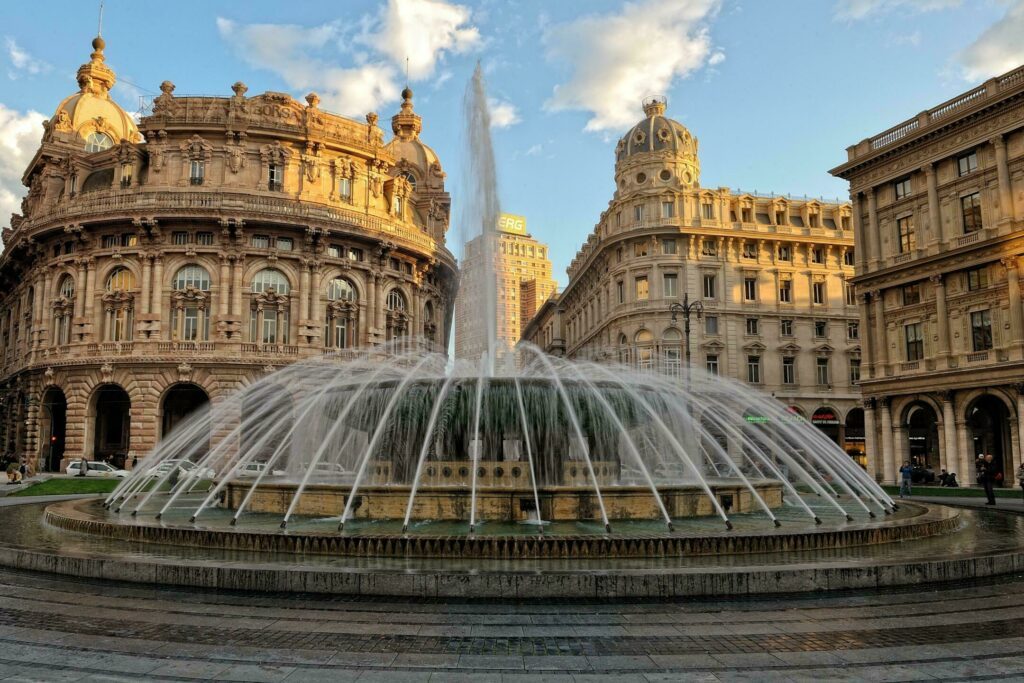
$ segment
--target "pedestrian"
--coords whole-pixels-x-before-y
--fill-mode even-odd
[[[913,469],[909,461],[905,461],[899,472],[901,476],[901,481],[899,493],[899,497],[904,498],[904,492],[908,498],[911,494],[911,485]]]
[[[131,469],[134,471],[137,466],[138,462],[138,459],[137,454],[134,454],[131,461]]]
[[[999,475],[992,454],[985,454],[982,459],[982,465],[979,471],[979,482],[983,485],[987,500],[986,505],[996,505],[994,490],[994,485]]]
[[[940,487],[945,487],[949,476],[945,469],[941,469],[940,474],[937,479]]]
[[[77,476],[83,477],[87,476],[87,472],[88,468],[87,460],[83,457],[80,462],[80,467],[79,472]]]
[[[1019,485],[1022,490],[1022,500],[1024,500],[1024,462],[1018,468],[1017,473],[1017,477]]]
[[[6,471],[8,478],[8,483],[9,485],[18,483],[19,471],[19,466],[17,462],[11,460],[7,466]]]
[[[19,471],[19,481],[23,482],[28,473],[27,464],[23,461],[20,466]]]

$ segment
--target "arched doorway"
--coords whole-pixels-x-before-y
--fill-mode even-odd
[[[939,461],[938,432],[938,420],[934,410],[928,403],[913,403],[907,409],[905,414],[904,423],[907,433],[908,444],[907,453],[912,465],[923,467],[929,470],[938,469]]]
[[[165,439],[176,428],[189,417],[209,404],[209,397],[205,391],[197,385],[189,383],[181,383],[173,386],[166,392],[161,407],[161,439]],[[210,433],[208,422],[203,432],[190,439],[187,448],[190,455],[188,459],[195,460],[209,450]],[[202,440],[204,445],[199,449],[195,448],[197,440]]]
[[[95,415],[93,459],[103,461],[110,461],[113,466],[123,468],[130,443],[130,398],[122,387],[115,385],[104,385],[98,389],[95,395]]]
[[[864,412],[862,408],[853,408],[848,412],[845,420],[844,439],[844,449],[852,459],[862,467],[866,468],[867,464],[865,435]]]
[[[67,401],[63,392],[59,387],[51,386],[44,392],[42,400],[42,409],[40,413],[40,450],[37,467],[41,470],[51,472],[61,472],[61,462],[64,456],[67,419]]]
[[[811,417],[811,423],[836,444],[840,444],[840,427],[842,423],[836,411],[832,408],[826,406],[822,406],[815,410]]]
[[[1004,473],[1004,480],[1013,480],[1012,473],[1005,472],[1005,454],[1009,452],[1009,412],[1003,402],[993,395],[983,395],[968,407],[966,414],[968,428],[972,444],[972,453],[975,459],[980,455],[991,454],[998,471]]]

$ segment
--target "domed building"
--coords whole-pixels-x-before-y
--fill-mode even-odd
[[[0,434],[5,452],[18,454],[32,470],[59,471],[71,458],[109,459],[118,467],[146,454],[156,441],[197,406],[220,399],[282,365],[303,358],[368,349],[392,340],[418,338],[445,350],[457,283],[457,263],[446,247],[450,200],[438,155],[419,139],[422,121],[414,111],[412,90],[405,89],[400,112],[392,118],[393,139],[387,143],[374,112],[360,122],[321,110],[315,92],[300,103],[280,92],[250,96],[240,81],[226,97],[176,96],[173,83],[164,81],[150,113],[137,122],[109,97],[117,76],[105,61],[105,41],[97,36],[89,61],[77,71],[79,91],[62,101],[45,127],[41,145],[22,178],[29,191],[3,237],[5,249],[0,258],[0,380],[2,387]],[[281,410],[289,410],[286,388],[281,388]]]
[[[854,274],[854,246],[850,204],[778,195],[765,196],[701,185],[698,139],[682,124],[666,116],[666,100],[655,97],[643,103],[644,118],[623,135],[615,147],[615,193],[593,231],[568,268],[569,282],[562,293],[545,303],[524,331],[524,338],[550,352],[571,357],[620,362],[639,368],[678,373],[687,361],[686,317],[680,308],[685,301],[694,305],[690,314],[689,362],[712,373],[728,376],[768,392],[817,426],[864,463],[864,416],[856,384],[860,375],[860,334],[857,303],[849,280]],[[751,412],[749,424],[763,424],[765,417]]]

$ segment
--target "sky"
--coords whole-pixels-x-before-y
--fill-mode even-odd
[[[848,196],[847,187],[826,171],[846,160],[845,148],[1024,62],[1024,0],[463,0],[356,0],[316,2],[185,0],[162,4],[106,0],[102,27],[108,63],[120,78],[113,97],[129,112],[138,112],[166,79],[176,83],[176,94],[231,95],[230,84],[244,80],[251,95],[269,90],[288,92],[300,100],[311,90],[322,96],[321,108],[357,118],[377,110],[387,131],[408,77],[423,124],[422,139],[439,153],[458,216],[464,141],[461,107],[466,85],[478,61],[486,74],[503,211],[525,215],[529,232],[550,245],[556,278],[565,285],[565,270],[612,197],[615,140],[642,118],[641,99],[658,94],[668,98],[668,115],[686,125],[699,140],[703,186],[832,198]],[[0,5],[0,223],[6,227],[24,192],[19,179],[40,141],[42,118],[51,116],[61,100],[76,91],[75,70],[87,60],[98,23],[98,2],[50,0],[43,15],[37,3],[11,0]],[[452,226],[449,246],[458,254],[458,226]]]

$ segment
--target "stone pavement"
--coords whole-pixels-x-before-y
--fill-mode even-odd
[[[1021,680],[1024,676],[1024,575],[953,585],[749,599],[709,599],[650,602],[468,602],[282,594],[249,594],[112,583],[0,570],[0,679],[7,681],[80,681],[205,680],[278,682],[321,681],[612,681],[619,683],[662,681],[979,680]]]

